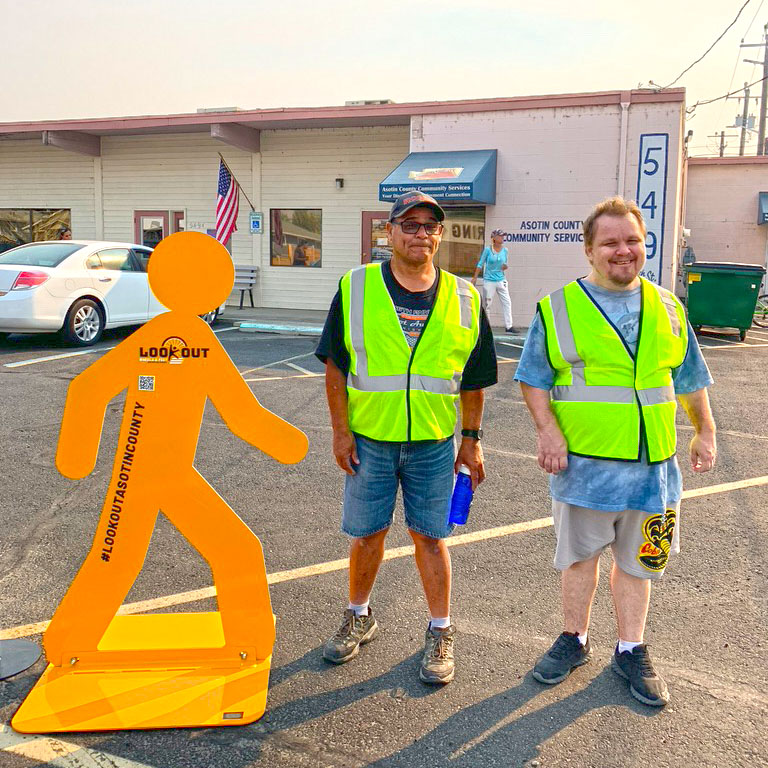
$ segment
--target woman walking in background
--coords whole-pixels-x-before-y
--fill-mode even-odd
[[[511,304],[505,272],[508,268],[507,259],[508,251],[502,245],[505,233],[499,229],[495,229],[491,234],[491,246],[485,247],[476,266],[476,269],[471,281],[474,286],[482,267],[483,271],[483,296],[486,313],[489,313],[494,295],[498,295],[502,306],[506,331],[511,333],[518,332],[513,326]]]

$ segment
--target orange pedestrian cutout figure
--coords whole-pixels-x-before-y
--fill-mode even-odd
[[[297,463],[305,456],[308,445],[305,434],[261,406],[208,325],[198,316],[223,303],[233,287],[234,269],[228,251],[210,236],[197,233],[177,233],[160,242],[149,263],[149,281],[154,294],[170,311],[154,318],[76,377],[69,386],[55,462],[61,474],[74,479],[86,477],[95,466],[106,407],[112,398],[128,388],[112,476],[91,550],[58,608],[42,640],[49,665],[12,720],[15,730],[26,733],[246,724],[264,713],[275,632],[261,542],[193,466],[205,404],[209,398],[232,432],[282,463]],[[160,510],[211,566],[219,612],[116,615],[141,569]]]

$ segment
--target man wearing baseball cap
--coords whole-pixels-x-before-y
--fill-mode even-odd
[[[434,198],[418,190],[401,195],[393,204],[386,230],[392,253],[391,261],[368,264],[351,270],[340,281],[315,355],[326,364],[326,390],[333,431],[333,454],[338,465],[346,474],[341,530],[350,537],[349,600],[340,629],[324,645],[323,657],[337,665],[353,659],[378,633],[379,626],[368,604],[384,551],[385,537],[392,523],[398,485],[402,490],[405,521],[415,546],[415,557],[430,614],[420,672],[421,681],[438,684],[450,682],[454,676],[454,628],[450,616],[451,564],[445,541],[455,527],[447,521],[455,473],[462,464],[469,469],[474,489],[485,477],[480,439],[485,387],[496,384],[497,372],[492,333],[476,289],[466,281],[436,267],[434,261],[441,239],[445,212]],[[457,400],[461,403],[462,438],[457,454],[453,453]]]

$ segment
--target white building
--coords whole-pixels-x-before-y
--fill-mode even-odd
[[[342,275],[358,263],[387,256],[382,227],[396,187],[419,186],[443,200],[449,215],[438,264],[469,276],[489,230],[499,227],[508,232],[510,289],[516,325],[528,324],[540,297],[587,271],[580,231],[581,221],[596,201],[616,193],[638,199],[649,222],[647,276],[672,288],[681,241],[684,90],[674,89],[662,92],[630,91],[465,101],[221,112],[180,115],[0,124],[0,248],[50,235],[51,228],[68,221],[76,238],[153,242],[181,228],[212,231],[220,151],[264,222],[264,234],[249,234],[249,205],[241,194],[238,227],[230,245],[234,263],[260,266],[254,297],[261,307],[326,309]]]

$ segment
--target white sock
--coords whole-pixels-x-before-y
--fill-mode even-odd
[[[353,610],[357,616],[362,616],[369,615],[369,601],[364,602],[366,603],[360,604],[355,604],[350,602],[347,609]]]
[[[617,645],[617,650],[619,654],[620,654],[626,651],[631,653],[634,648],[643,642],[629,641],[624,641],[619,638]]]
[[[436,628],[441,629],[448,628],[451,624],[450,616],[446,617],[432,617],[429,624],[430,628]]]
[[[583,634],[578,635],[578,638],[581,645],[583,648],[586,644],[588,636],[588,632],[586,632]]]

